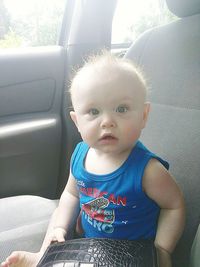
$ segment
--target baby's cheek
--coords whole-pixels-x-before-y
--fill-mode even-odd
[[[81,135],[83,140],[87,143],[89,144],[94,142],[95,140],[96,137],[97,139],[97,134],[95,128],[89,127],[87,128],[86,128],[82,131]]]
[[[138,139],[139,137],[141,132],[140,128],[136,127],[133,126],[135,125],[130,125],[125,128],[124,129],[124,134],[126,137],[127,141],[132,142]]]

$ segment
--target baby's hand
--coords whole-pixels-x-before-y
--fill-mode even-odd
[[[60,227],[58,227],[54,228],[54,229],[51,236],[51,243],[54,242],[64,242],[65,240],[66,230]]]

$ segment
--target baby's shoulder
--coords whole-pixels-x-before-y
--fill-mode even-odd
[[[158,159],[154,158],[150,159],[144,171],[143,179],[143,183],[142,181],[144,191],[148,191],[148,189],[153,187],[158,189],[165,186],[167,182],[168,183],[172,181],[173,179],[171,175],[165,167]]]
[[[160,160],[152,159],[148,164],[145,170],[142,183],[144,192],[161,207],[166,208],[176,208],[181,202],[182,204],[182,193],[175,180],[168,171],[159,161]]]

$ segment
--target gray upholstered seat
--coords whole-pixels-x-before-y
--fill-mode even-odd
[[[41,245],[48,226],[49,220],[53,212],[57,205],[57,201],[47,199],[35,196],[19,196],[15,197],[11,197],[5,198],[0,199],[0,212],[1,216],[0,221],[0,263],[13,251],[18,250],[26,250],[31,252],[35,252],[39,250]]]
[[[192,248],[191,250],[190,267],[198,267],[200,263],[200,225],[199,225],[195,238],[193,242]]]
[[[164,26],[155,28],[143,34],[132,46],[125,56],[135,61],[145,72],[151,88],[150,97],[152,104],[152,108],[149,122],[142,136],[142,141],[151,149],[167,159],[170,163],[170,169],[183,191],[185,197],[187,209],[187,218],[185,230],[174,254],[174,267],[188,267],[190,251],[195,234],[200,221],[200,133],[200,1],[194,0],[167,0],[168,8],[181,18],[176,21]]]

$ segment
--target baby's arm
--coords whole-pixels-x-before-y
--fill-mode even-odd
[[[66,234],[70,233],[75,225],[79,212],[79,197],[76,184],[74,177],[70,174],[67,184],[61,196],[58,207],[57,206],[56,215],[53,224],[52,231],[50,234],[50,240],[53,241],[63,242],[66,239],[64,238]]]
[[[152,199],[160,206],[161,210],[158,222],[158,226],[155,240],[155,244],[157,248],[159,262],[161,267],[165,267],[171,266],[170,256],[174,249],[182,233],[184,228],[185,218],[185,210],[183,197],[181,192],[178,186],[167,170],[163,166],[160,162],[153,158],[146,167],[143,179],[143,188],[146,194]]]

